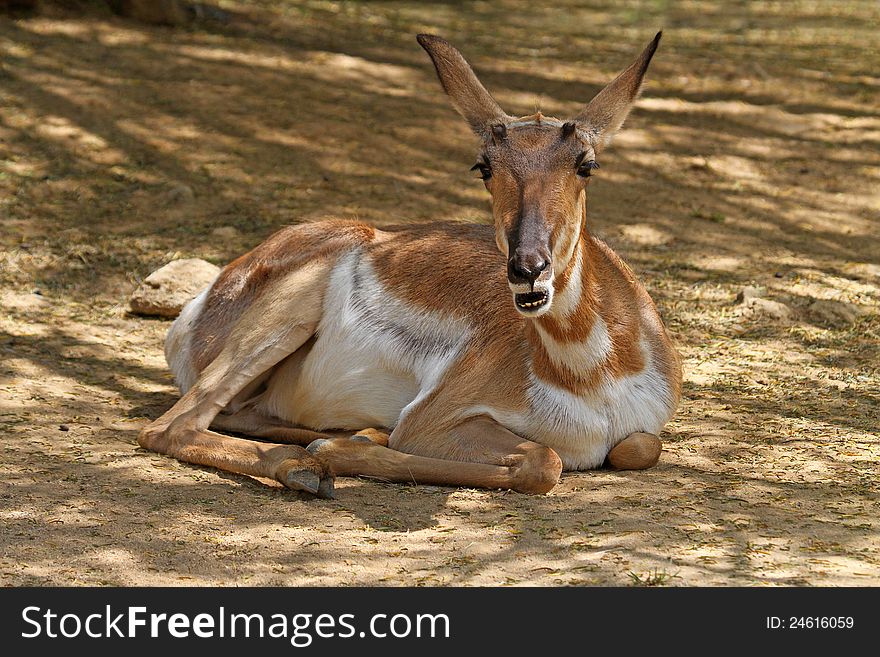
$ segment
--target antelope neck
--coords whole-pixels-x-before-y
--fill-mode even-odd
[[[597,377],[611,354],[611,345],[607,329],[598,309],[599,286],[592,265],[594,247],[588,235],[582,231],[569,265],[555,280],[554,304],[545,315],[528,322],[527,333],[533,356],[533,371],[539,378],[571,391],[580,391],[598,381]]]

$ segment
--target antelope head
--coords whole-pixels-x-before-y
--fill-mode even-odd
[[[516,309],[524,316],[537,317],[548,312],[552,306],[555,276],[566,270],[574,256],[576,246],[585,228],[587,188],[592,172],[599,167],[597,157],[623,123],[639,93],[644,75],[662,36],[659,32],[635,61],[595,96],[574,118],[564,121],[538,114],[517,118],[507,115],[480,82],[461,53],[441,37],[422,34],[417,37],[420,44],[430,55],[441,83],[454,106],[482,141],[474,169],[478,172],[491,196],[497,245],[507,259],[507,278]]]

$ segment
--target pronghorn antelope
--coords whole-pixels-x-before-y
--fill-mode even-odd
[[[417,39],[430,56],[445,92],[482,142],[476,166],[492,198],[494,226],[436,223],[381,230],[356,221],[331,221],[287,227],[226,267],[212,285],[191,302],[173,324],[166,339],[166,357],[183,395],[169,411],[141,431],[139,445],[188,462],[279,481],[290,488],[330,498],[335,475],[362,475],[392,481],[547,492],[557,483],[561,470],[591,469],[606,463],[625,470],[654,466],[661,452],[658,434],[680,401],[680,361],[648,293],[616,254],[586,230],[587,187],[599,155],[627,116],[660,39],[659,33],[635,62],[592,99],[575,118],[565,122],[538,114],[517,118],[505,115],[458,51],[442,38],[422,34]],[[222,435],[220,430],[242,434],[262,441]]]

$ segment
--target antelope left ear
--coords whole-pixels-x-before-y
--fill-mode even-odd
[[[444,39],[435,35],[419,34],[417,40],[430,56],[442,85],[459,114],[467,121],[475,133],[485,139],[491,138],[502,139],[506,133],[506,122],[510,120],[479,80],[460,52]],[[496,130],[500,124],[502,133]]]
[[[661,39],[662,30],[643,51],[634,63],[621,73],[592,99],[574,120],[579,128],[590,134],[596,151],[609,144],[614,135],[622,125],[640,91],[644,76]]]

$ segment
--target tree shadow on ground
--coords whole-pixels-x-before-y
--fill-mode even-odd
[[[861,572],[877,575],[876,494],[871,422],[880,404],[870,387],[876,380],[876,314],[847,329],[821,328],[801,319],[757,326],[728,317],[737,286],[757,281],[798,310],[830,293],[876,311],[877,281],[847,268],[878,263],[876,190],[880,176],[877,46],[869,8],[841,3],[825,8],[701,4],[699,12],[660,3],[568,3],[549,9],[523,3],[296,3],[233,2],[230,23],[197,23],[181,31],[150,27],[102,15],[76,18],[58,9],[46,17],[0,23],[0,212],[3,292],[21,296],[37,286],[51,309],[10,311],[0,335],[9,400],[0,409],[8,430],[0,489],[2,577],[17,583],[240,583],[627,583],[628,570],[680,572],[681,582],[801,583]],[[365,218],[380,225],[436,219],[488,222],[486,193],[467,171],[477,146],[449,106],[412,35],[427,30],[445,34],[465,51],[488,86],[510,112],[571,114],[633,57],[660,24],[669,26],[641,102],[603,163],[591,192],[590,226],[610,241],[645,279],[686,352],[686,369],[703,371],[704,353],[715,348],[721,370],[686,384],[683,411],[671,427],[662,466],[645,473],[570,473],[548,498],[346,480],[336,502],[313,501],[254,480],[190,466],[135,449],[137,429],[172,404],[176,394],[161,359],[162,323],[141,321],[119,312],[134,281],[173,257],[196,255],[223,264],[287,223],[333,216]],[[239,236],[223,241],[213,230],[234,226]],[[779,359],[793,354],[806,364],[782,366]],[[833,375],[846,385],[833,387],[820,377]]]

